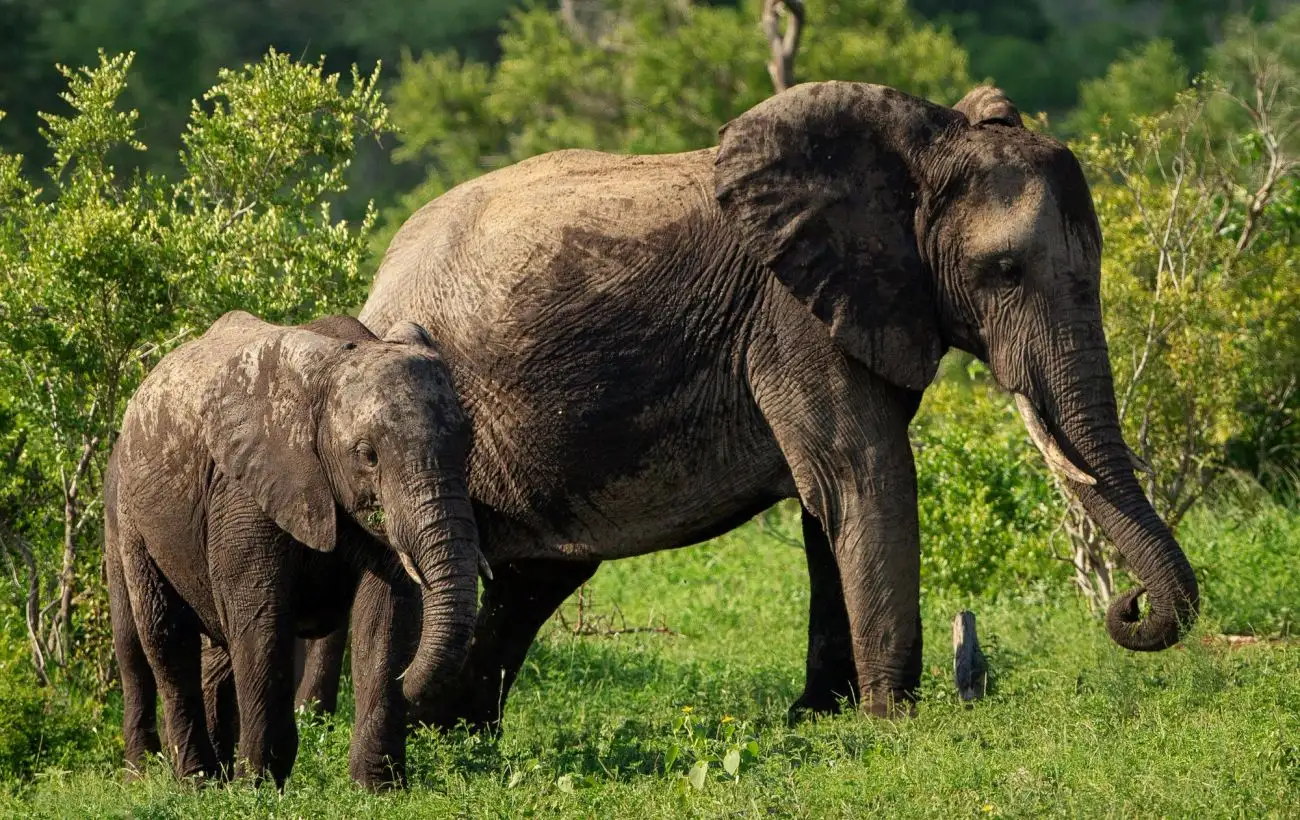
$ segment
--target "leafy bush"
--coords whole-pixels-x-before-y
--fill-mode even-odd
[[[972,382],[954,379],[942,380],[928,391],[913,430],[918,475],[919,513],[922,542],[922,582],[925,589],[966,594],[995,593],[1019,587],[1034,579],[1063,577],[1064,565],[1052,558],[1048,541],[1059,519],[1058,501],[1008,397],[996,392],[982,376],[986,371],[977,362],[969,367],[977,378]]]
[[[7,628],[0,642],[0,782],[23,779],[50,767],[65,769],[85,763],[97,752],[103,753],[109,744],[100,734],[101,710],[39,685],[21,640],[9,637],[15,630]]]

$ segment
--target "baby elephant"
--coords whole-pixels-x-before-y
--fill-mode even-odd
[[[299,327],[276,327],[242,311],[222,316],[203,336],[166,355],[129,402],[105,481],[106,557],[114,638],[125,700],[124,734],[128,766],[138,769],[145,753],[160,749],[154,717],[157,691],[162,694],[168,748],[178,775],[218,776],[224,768],[207,730],[201,672],[201,637],[228,652],[233,672],[241,770],[270,775],[281,788],[294,763],[297,745],[293,698],[294,638],[324,635],[343,625],[351,612],[356,713],[350,756],[351,776],[370,788],[404,782],[406,701],[419,704],[436,697],[460,670],[470,642],[475,617],[479,544],[464,471],[471,432],[447,368],[423,328],[400,323],[381,341],[350,317],[332,317]],[[422,619],[410,617],[419,602]]]

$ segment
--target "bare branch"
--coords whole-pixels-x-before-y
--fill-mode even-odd
[[[794,84],[794,63],[798,48],[805,16],[804,0],[765,0],[761,18],[763,29],[771,47],[772,59],[767,66],[776,92],[780,93]],[[789,18],[784,34],[780,29],[781,11]]]
[[[588,611],[591,605],[591,594],[586,584],[582,584],[576,594],[576,623],[570,623],[562,607],[555,616],[563,629],[571,634],[581,636],[613,637],[626,634],[649,633],[675,636],[679,634],[667,626],[666,619],[661,618],[659,624],[654,623],[653,612],[647,625],[643,627],[628,627],[626,618],[617,604],[613,604],[611,613],[607,615],[589,615]]]
[[[30,549],[23,538],[19,535],[10,531],[0,531],[0,545],[7,550],[12,546],[22,559],[27,571],[27,589],[24,612],[33,664],[39,681],[43,686],[50,683],[46,670],[46,645],[41,637],[40,590],[40,582],[36,562]]]
[[[78,521],[78,495],[80,483],[98,449],[100,437],[96,434],[85,441],[79,460],[69,484],[65,487],[64,500],[64,548],[61,573],[59,579],[59,610],[52,632],[52,638],[57,638],[57,651],[55,656],[61,664],[67,662],[67,651],[70,645],[70,628],[75,586],[76,533]]]

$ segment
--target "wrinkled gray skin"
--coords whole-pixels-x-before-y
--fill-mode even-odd
[[[458,186],[411,216],[389,248],[360,319],[379,333],[401,320],[421,321],[442,341],[476,431],[470,458],[471,491],[495,582],[488,582],[459,696],[430,718],[495,727],[506,693],[540,624],[602,561],[691,544],[726,531],[781,498],[799,497],[812,586],[806,690],[792,710],[833,710],[840,694],[881,715],[909,709],[920,677],[919,550],[915,471],[906,429],[944,351],[954,346],[978,356],[1019,403],[1036,440],[1143,584],[1114,603],[1106,621],[1112,639],[1131,650],[1158,650],[1174,644],[1197,615],[1199,591],[1185,556],[1140,489],[1119,427],[1099,301],[1101,234],[1081,168],[1064,145],[1025,128],[1003,93],[983,86],[949,109],[880,86],[832,81],[802,85],[770,98],[726,125],[717,148],[663,157],[563,151],[535,158]]]
[[[446,365],[422,327],[396,322],[381,341],[350,317],[331,317],[297,329],[270,325],[246,313],[232,311],[221,318],[201,337],[171,352],[150,374],[129,403],[106,477],[106,558],[115,646],[124,688],[126,758],[133,769],[161,745],[154,722],[156,693],[162,694],[168,749],[178,776],[229,773],[237,724],[240,762],[257,778],[269,773],[281,787],[295,760],[297,739],[293,715],[294,639],[326,635],[345,625],[351,609],[357,710],[349,764],[354,779],[371,788],[403,781],[407,703],[439,696],[464,663],[476,611],[478,539],[464,471],[471,432]],[[203,680],[213,683],[205,714]]]

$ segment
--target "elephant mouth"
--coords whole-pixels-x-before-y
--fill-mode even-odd
[[[382,507],[374,506],[364,513],[363,522],[367,529],[379,536],[387,536],[386,519],[386,514]]]

